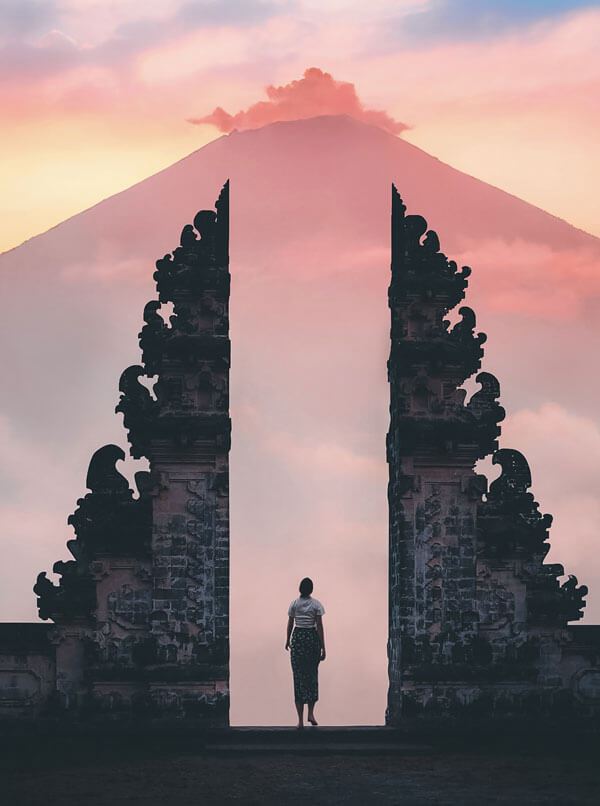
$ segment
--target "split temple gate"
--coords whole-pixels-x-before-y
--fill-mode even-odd
[[[123,413],[133,458],[147,457],[151,471],[136,473],[136,495],[114,465],[126,455],[117,445],[102,446],[92,457],[87,476],[88,491],[68,520],[77,536],[67,544],[74,560],[55,562],[56,586],[41,572],[34,587],[41,618],[52,624],[0,624],[0,716],[34,716],[69,711],[77,715],[118,712],[196,717],[214,726],[229,724],[229,542],[228,457],[230,447],[228,302],[230,277],[228,267],[229,184],[225,184],[213,211],[202,211],[182,231],[179,247],[156,263],[157,298],[146,304],[140,342],[143,362],[122,372],[117,412]],[[459,269],[441,253],[438,238],[420,215],[408,215],[394,187],[392,201],[391,356],[388,364],[391,396],[388,442],[390,529],[389,560],[389,688],[386,724],[397,725],[407,716],[473,714],[597,715],[600,711],[600,626],[569,626],[581,617],[586,589],[572,576],[560,586],[563,566],[544,564],[551,516],[540,513],[531,493],[528,463],[518,451],[496,448],[503,413],[496,377],[484,372],[475,377],[481,388],[465,403],[464,381],[480,369],[485,334],[476,334],[473,310],[460,307],[461,320],[451,328],[444,318],[464,297],[470,269]],[[487,478],[474,472],[475,461],[490,454],[503,471],[487,490]],[[159,312],[163,303],[174,305],[168,325]],[[152,394],[140,379],[157,377]]]

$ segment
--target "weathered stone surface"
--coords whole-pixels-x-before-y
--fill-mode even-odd
[[[213,211],[200,211],[182,233],[180,247],[158,262],[155,276],[159,298],[146,304],[140,342],[143,363],[125,369],[119,383],[120,399],[115,411],[123,414],[133,457],[150,460],[150,472],[136,473],[137,497],[115,464],[126,455],[115,445],[101,447],[91,459],[86,482],[89,490],[68,520],[77,536],[67,544],[74,560],[54,563],[53,570],[61,577],[57,586],[41,572],[34,586],[41,618],[55,622],[46,632],[45,661],[40,661],[38,648],[28,644],[23,671],[10,677],[9,692],[19,689],[31,712],[38,700],[51,699],[46,687],[34,685],[35,669],[43,662],[52,666],[51,698],[59,708],[117,711],[135,709],[158,714],[202,716],[209,724],[228,724],[229,692],[229,554],[228,455],[230,447],[228,301],[229,296],[228,245],[229,187],[226,183]],[[160,313],[163,303],[173,303],[174,313],[166,323]],[[3,657],[0,647],[0,707],[2,711]],[[156,376],[153,394],[141,379]]]
[[[0,715],[21,717],[29,713],[39,715],[48,709],[54,695],[56,684],[56,676],[54,648],[49,638],[50,625],[42,624],[30,624],[0,623]]]
[[[155,649],[154,672],[168,678],[172,688],[152,687],[152,700],[160,707],[189,709],[195,700],[189,691],[200,690],[203,710],[227,715],[229,646],[229,553],[228,454],[230,445],[228,303],[230,281],[228,269],[228,184],[217,202],[217,214],[204,210],[193,222],[200,236],[199,240],[191,226],[183,228],[180,247],[168,258],[158,261],[155,277],[161,302],[171,301],[175,308],[168,327],[156,328],[151,343],[141,335],[144,362],[158,372],[156,420],[152,428],[148,447],[154,481],[152,531],[153,582],[151,631]]]
[[[587,588],[572,576],[561,585],[562,565],[545,565],[551,516],[541,514],[530,490],[531,480],[526,459],[518,451],[496,448],[504,411],[498,402],[500,390],[496,377],[484,371],[475,376],[481,387],[465,405],[464,381],[480,369],[485,334],[475,332],[475,314],[469,307],[459,307],[460,320],[451,330],[445,316],[463,300],[471,269],[458,267],[439,251],[439,240],[421,216],[408,215],[396,188],[392,190],[392,273],[389,294],[391,313],[391,351],[388,366],[391,395],[387,454],[389,465],[389,665],[388,724],[398,724],[405,715],[425,714],[551,712],[572,701],[574,689],[590,708],[596,695],[598,659],[592,647],[572,646],[566,623],[581,618]],[[476,460],[490,454],[503,470],[487,491],[487,479],[473,472]]]

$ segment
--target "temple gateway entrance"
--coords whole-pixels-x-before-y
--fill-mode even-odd
[[[209,726],[229,725],[229,456],[231,425],[229,413],[229,182],[225,183],[213,210],[200,211],[182,230],[179,247],[156,263],[157,297],[146,304],[140,337],[141,364],[126,368],[120,378],[117,411],[123,414],[132,457],[148,459],[151,471],[136,474],[136,494],[114,465],[126,455],[115,445],[100,447],[91,458],[86,482],[88,490],[69,519],[76,536],[66,544],[74,559],[54,564],[58,586],[40,572],[34,587],[43,624],[0,626],[0,674],[16,679],[9,713],[38,716],[51,706],[85,713],[132,712],[199,718]],[[558,713],[563,709],[590,717],[600,709],[600,629],[568,624],[581,618],[586,589],[572,576],[561,586],[562,565],[545,564],[551,516],[540,513],[532,494],[528,462],[518,450],[497,449],[503,415],[497,378],[480,370],[485,334],[476,333],[475,313],[468,307],[459,307],[460,321],[451,328],[445,316],[463,301],[470,271],[447,259],[423,217],[408,213],[395,187],[392,192],[391,352],[388,364],[391,398],[387,454],[389,466],[389,551],[388,726],[421,715]],[[486,478],[473,470],[477,460],[490,455],[503,472],[488,488]],[[480,388],[466,403],[463,382],[474,374]],[[168,303],[174,308],[167,324],[159,310]],[[143,379],[156,379],[151,393]]]

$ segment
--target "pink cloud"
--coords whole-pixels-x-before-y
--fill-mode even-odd
[[[587,248],[553,248],[547,244],[533,243],[517,238],[511,242],[495,239],[469,243],[458,255],[453,255],[460,264],[476,267],[470,283],[471,294],[478,306],[483,305],[487,310],[505,313],[517,313],[547,318],[577,319],[587,312],[596,310],[600,299],[599,253]]]
[[[198,118],[189,118],[189,122],[195,124],[211,124],[227,134],[234,129],[240,130],[258,128],[269,123],[307,118],[325,114],[340,115],[344,114],[380,128],[397,135],[409,127],[405,124],[392,118],[384,111],[365,109],[357,95],[354,83],[335,80],[330,73],[324,72],[318,68],[314,67],[305,70],[303,78],[278,87],[269,84],[266,90],[269,101],[260,101],[232,115],[219,106],[211,114]]]
[[[238,423],[244,434],[253,438],[263,451],[273,456],[288,466],[294,466],[301,472],[308,472],[326,477],[332,475],[377,478],[387,481],[387,465],[382,451],[377,455],[372,452],[363,455],[355,449],[349,449],[347,445],[325,440],[321,438],[300,437],[291,431],[273,430],[272,424],[264,420],[256,408],[244,403],[236,412],[238,416]]]

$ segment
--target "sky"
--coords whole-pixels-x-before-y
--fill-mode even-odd
[[[558,0],[523,2],[516,0],[293,0],[151,0],[143,3],[111,0],[1,0],[0,5],[0,104],[4,114],[0,143],[0,174],[4,183],[0,212],[3,222],[0,251],[9,248],[168,165],[219,135],[218,118],[209,118],[217,107],[233,116],[268,98],[266,91],[301,79],[306,69],[317,67],[339,81],[352,83],[365,108],[383,112],[406,127],[401,136],[457,168],[500,187],[592,233],[600,233],[596,187],[600,180],[598,145],[600,65],[595,49],[600,36],[599,3]]]
[[[600,6],[591,3],[547,2],[273,2],[57,2],[0,0],[0,101],[3,111],[0,169],[4,182],[0,250],[11,248],[229,133],[232,154],[238,134],[270,123],[342,113],[377,127],[590,233],[600,235],[596,189],[600,175],[598,128]],[[261,502],[249,532],[270,547],[268,572],[284,598],[297,571],[289,567],[289,547],[301,552],[304,527],[312,522],[329,541],[322,552],[323,578],[355,579],[360,574],[381,618],[371,629],[385,643],[385,464],[378,452],[387,417],[385,366],[388,330],[385,290],[388,269],[387,196],[370,212],[369,200],[345,201],[339,209],[357,216],[343,221],[320,188],[289,242],[282,236],[258,271],[257,251],[248,246],[251,231],[262,224],[257,210],[247,215],[244,254],[236,231],[238,293],[232,296],[234,368],[231,391],[237,432],[231,463],[238,496],[231,532],[247,527],[243,520]],[[15,350],[5,361],[12,384],[0,421],[6,467],[0,469],[9,503],[2,512],[12,562],[5,577],[21,591],[20,598],[4,596],[2,620],[34,618],[33,574],[59,557],[65,557],[66,517],[79,493],[92,446],[125,438],[111,398],[121,368],[139,360],[135,340],[155,245],[130,256],[120,250],[130,231],[143,243],[145,206],[130,216],[125,208],[86,244],[66,243],[59,233],[24,253],[4,322],[8,338],[20,325],[25,305],[35,326],[21,354],[36,367],[35,379],[23,379]],[[540,510],[556,514],[551,561],[574,565],[584,584],[600,576],[591,559],[600,520],[598,497],[600,440],[595,379],[586,379],[584,346],[593,350],[599,265],[583,243],[547,242],[521,227],[515,240],[496,222],[489,230],[449,242],[453,229],[440,233],[444,251],[474,268],[467,303],[474,306],[489,337],[487,371],[499,372],[507,412],[503,445],[521,449],[530,459]],[[351,658],[356,677],[377,685],[360,700],[357,721],[381,722],[385,695],[385,655],[345,655],[350,622],[331,586],[317,595],[344,628],[331,635],[332,658]],[[287,658],[281,652],[270,684],[276,704],[265,721],[286,719],[288,704]],[[235,594],[233,692],[249,684],[241,680],[242,610],[258,618],[261,612]],[[210,177],[210,158],[202,157],[201,206],[211,206],[223,176]],[[345,255],[348,276],[335,275],[340,242],[356,236],[361,249]],[[240,553],[232,559],[232,574],[243,580],[245,568],[261,572],[260,560]],[[342,723],[344,703],[332,676],[323,682],[336,706],[325,714]],[[237,721],[259,723],[266,710],[241,711],[238,697],[233,713]],[[166,249],[173,249],[182,221],[179,212],[165,228]],[[310,382],[330,396],[327,415],[319,401],[303,399]],[[51,428],[39,424],[37,382],[43,390]],[[258,446],[262,464],[240,491],[243,467],[253,463]],[[233,222],[244,218],[238,205],[245,191],[232,182]],[[336,300],[336,320],[319,294],[322,280]],[[357,173],[344,187],[347,198],[369,183]],[[31,502],[31,466],[46,483]],[[298,516],[278,535],[271,522],[292,512]],[[28,279],[45,270],[56,273],[56,287],[44,276],[35,290]],[[291,350],[295,369],[286,376],[288,390],[278,389]],[[354,329],[347,343],[332,344],[342,326]],[[429,215],[439,200],[426,198],[416,211]],[[356,411],[337,416],[350,391]],[[373,555],[372,568],[359,566],[367,544]],[[272,641],[270,622],[260,635],[263,649]],[[316,228],[327,214],[335,237]],[[110,285],[120,273],[122,287],[117,300]],[[281,490],[267,487],[274,467]],[[598,597],[587,611],[598,622]],[[327,489],[327,497],[313,504],[318,488]],[[65,439],[66,423],[81,441]],[[327,273],[317,255],[330,255]],[[516,343],[527,345],[511,363]],[[35,329],[51,334],[42,345]],[[307,309],[319,330],[307,326]],[[365,279],[376,263],[377,280]],[[302,181],[300,166],[288,174]],[[20,401],[18,383],[29,390]],[[358,320],[369,337],[352,327]],[[325,356],[319,338],[331,345]],[[341,563],[337,545],[347,547]]]

